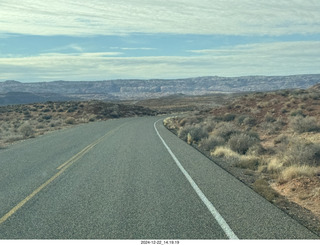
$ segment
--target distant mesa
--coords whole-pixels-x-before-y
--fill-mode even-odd
[[[6,84],[21,84],[21,82],[13,80],[7,80],[2,83]]]
[[[228,93],[258,91],[269,91],[294,88],[307,89],[319,83],[320,79],[320,74],[309,74],[304,75],[280,76],[253,76],[231,77],[224,77],[212,76],[191,78],[179,79],[159,79],[139,80],[139,79],[91,81],[64,81],[62,80],[49,82],[23,83],[17,81],[11,80],[0,83],[0,105],[4,103],[30,103],[29,101],[45,100],[47,99],[53,101],[57,99],[62,100],[100,100],[115,101],[113,100],[147,99],[180,94],[189,95],[202,95],[212,93]],[[6,94],[12,92],[23,92],[32,94],[15,96]],[[29,98],[24,101],[23,98]],[[34,95],[34,99],[30,98]]]

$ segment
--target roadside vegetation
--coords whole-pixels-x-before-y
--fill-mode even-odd
[[[151,115],[155,115],[159,112],[141,106],[117,104],[98,101],[91,101],[87,102],[56,102],[38,103],[23,105],[0,106],[0,150],[17,141],[35,137],[46,133],[50,131],[57,130],[79,124],[92,122],[100,120],[106,120],[114,118],[138,116]]]
[[[261,93],[251,93],[235,99],[226,105],[209,110],[199,111],[187,116],[170,117],[164,120],[164,125],[186,142],[201,151],[225,169],[253,188],[271,202],[280,205],[284,197],[291,202],[296,203],[312,212],[319,219],[317,224],[320,232],[319,222],[320,218],[320,90],[312,89],[304,90],[289,90]]]

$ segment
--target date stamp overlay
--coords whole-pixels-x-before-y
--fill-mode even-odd
[[[141,240],[141,243],[139,244],[146,245],[179,245],[180,243],[180,241],[176,240]]]

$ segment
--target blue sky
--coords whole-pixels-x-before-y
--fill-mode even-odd
[[[320,61],[320,1],[302,0],[280,1],[244,0],[240,1],[222,0],[151,0],[87,0],[22,0],[17,2],[10,0],[0,0],[0,81],[13,80],[31,82],[61,80],[87,80],[175,78],[210,76],[281,75],[319,73]]]

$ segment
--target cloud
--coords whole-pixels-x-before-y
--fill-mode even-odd
[[[0,33],[12,33],[38,35],[125,35],[131,33],[147,33],[212,34],[255,35],[283,35],[299,33],[305,34],[320,33],[320,1],[293,0],[289,1],[270,0],[266,1],[248,0],[235,1],[229,0],[171,0],[167,2],[160,0],[119,0],[115,1],[111,0],[71,0],[67,1],[61,0],[50,1],[36,0],[26,0],[17,2],[10,0],[2,0],[0,4]]]
[[[243,53],[247,54],[251,54],[254,56],[267,56],[280,57],[278,56],[285,57],[292,56],[297,57],[297,55],[312,55],[316,56],[320,53],[319,44],[320,46],[320,41],[294,41],[292,42],[282,42],[260,43],[237,45],[227,48],[221,47],[223,48],[211,49],[189,50],[188,52],[201,55],[234,55]]]
[[[146,48],[142,47],[136,48],[129,48],[123,47],[125,48],[120,48],[118,49],[125,50],[156,50],[156,48]]]
[[[118,56],[124,54],[120,52],[91,52],[73,53],[65,53],[52,52],[48,53],[44,53],[34,57],[48,57],[61,58],[59,57],[66,58],[74,57],[87,58],[85,57],[92,58],[98,58],[114,56]],[[28,57],[24,57],[27,59],[28,59]]]
[[[137,57],[121,57],[117,56],[118,53],[109,52],[93,53],[76,53],[70,54],[52,53],[42,54],[37,56],[20,58],[0,58],[0,68],[1,80],[7,80],[12,79],[24,81],[73,80],[99,80],[123,78],[174,78],[204,76],[214,75],[223,76],[264,75],[283,75],[317,73],[320,66],[320,41],[312,41],[308,42],[284,42],[259,44],[241,45],[228,49],[193,50],[194,56],[159,56]]]

